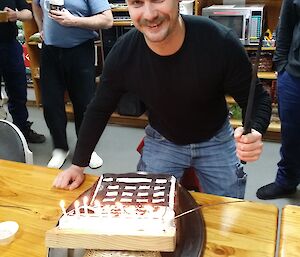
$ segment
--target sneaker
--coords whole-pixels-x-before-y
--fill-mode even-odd
[[[22,131],[28,143],[41,143],[45,142],[46,139],[44,135],[40,134],[39,134],[35,131],[31,129],[33,122],[31,122],[27,121],[26,127]]]
[[[54,149],[52,153],[52,157],[48,163],[47,167],[52,168],[56,168],[58,169],[62,167],[69,153],[69,151],[66,151],[62,149],[57,148],[55,149]]]
[[[103,165],[103,161],[99,155],[94,151],[91,156],[90,160],[89,165],[90,168],[95,169],[101,167]]]
[[[3,106],[3,100],[0,99],[0,119],[4,119],[4,121],[7,117],[7,113]]]
[[[287,189],[281,187],[273,182],[262,187],[257,190],[256,195],[259,199],[264,199],[262,200],[281,198],[286,197],[297,192],[297,188]]]

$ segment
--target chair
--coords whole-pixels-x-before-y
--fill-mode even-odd
[[[27,141],[22,133],[18,127],[11,122],[6,120],[0,119],[0,159],[10,160],[13,161],[26,163],[33,164],[33,158],[32,153],[28,147]]]

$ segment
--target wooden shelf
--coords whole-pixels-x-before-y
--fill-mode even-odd
[[[128,7],[126,6],[122,6],[124,7],[118,7],[110,9],[113,11],[111,12],[128,12]]]
[[[30,41],[26,43],[29,45],[36,46],[38,46],[39,43],[43,43],[41,42],[34,41]]]
[[[131,20],[128,20],[124,21],[113,21],[113,26],[133,26],[133,22]]]
[[[258,77],[258,78],[262,79],[266,79],[275,80],[277,79],[277,76],[275,72],[259,72],[257,73]]]
[[[263,139],[269,141],[279,142],[280,140],[280,123],[276,123],[272,122],[269,126],[266,133],[264,134]],[[235,128],[241,126],[242,126],[242,124],[241,120],[231,119],[230,118],[230,122],[233,128]]]
[[[256,51],[258,48],[258,46],[245,46],[246,51]],[[276,47],[262,47],[261,50],[264,51],[275,51],[276,49]]]
[[[235,104],[236,103],[234,99],[232,99],[234,98],[230,96],[226,96],[226,102],[229,104]]]

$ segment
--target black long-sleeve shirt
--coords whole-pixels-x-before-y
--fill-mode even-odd
[[[277,32],[277,36],[276,49],[273,60],[275,61],[277,71],[279,72],[285,69],[288,72],[292,75],[296,77],[300,77],[300,0],[284,0],[282,5],[279,23]]]
[[[11,41],[15,39],[18,33],[16,22],[7,22],[3,23],[0,23],[0,42],[7,42]],[[6,7],[8,7],[14,10],[17,9],[20,11],[24,9],[26,9],[30,10],[30,7],[26,0],[1,0],[0,3],[0,10],[2,10]]]
[[[118,40],[106,59],[100,85],[95,97],[88,107],[80,132],[73,160],[74,165],[84,166],[88,165],[90,155],[98,141],[105,127],[110,116],[115,109],[122,95],[128,91],[137,95],[147,106],[150,125],[166,138],[176,144],[187,144],[196,143],[210,139],[222,126],[228,116],[228,111],[224,95],[231,95],[245,112],[247,104],[252,68],[244,48],[230,30],[206,18],[194,16],[183,16],[186,29],[186,35],[182,46],[175,54],[168,56],[160,56],[153,52],[147,45],[142,34],[134,28]],[[263,133],[268,128],[271,110],[271,99],[258,83],[255,93],[255,117],[253,121],[253,128]]]

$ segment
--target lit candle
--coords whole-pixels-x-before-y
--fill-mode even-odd
[[[96,199],[94,202],[94,207],[93,211],[94,209],[94,214],[98,213],[99,216],[101,212],[100,213],[101,209],[100,206],[101,208],[100,201]]]
[[[120,211],[120,215],[123,213],[124,209],[123,208],[123,204],[119,202],[117,202],[115,203],[116,209],[117,207]]]
[[[94,202],[94,207],[96,208],[100,208],[100,201],[96,199]]]
[[[78,216],[80,215],[79,205],[79,201],[77,199],[74,203],[75,211],[75,215]]]
[[[83,200],[84,214],[87,215],[88,215],[88,207],[87,202],[88,204],[88,197],[86,196],[84,196]]]
[[[64,206],[65,206],[65,204],[64,200],[61,200],[60,203],[60,205],[63,215],[67,215],[66,210]]]
[[[146,211],[146,217],[152,217],[153,215],[153,207],[152,206],[148,204],[149,205],[145,205],[144,208]]]

